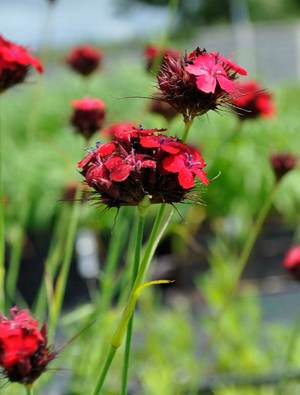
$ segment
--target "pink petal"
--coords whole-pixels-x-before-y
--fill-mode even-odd
[[[179,184],[185,189],[189,189],[193,187],[194,185],[194,177],[192,171],[186,168],[184,168],[180,170],[178,177]]]
[[[232,93],[235,89],[235,86],[234,81],[233,81],[226,77],[222,75],[217,75],[217,80],[221,88],[228,93]]]
[[[196,80],[196,84],[198,89],[206,93],[214,93],[216,88],[216,83],[217,81],[215,77],[207,74],[208,75],[202,75],[197,77]]]

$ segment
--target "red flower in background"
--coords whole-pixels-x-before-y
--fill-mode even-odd
[[[86,97],[79,100],[72,101],[73,113],[70,121],[78,133],[82,134],[87,140],[97,131],[102,128],[106,113],[106,108],[104,103],[102,100],[93,98]]]
[[[266,118],[271,117],[275,114],[275,106],[273,101],[272,96],[269,92],[264,91],[261,86],[257,81],[253,80],[250,80],[242,82],[238,81],[235,84],[235,93],[232,102],[237,108],[238,106],[236,113],[242,121],[243,120],[260,117]]]
[[[144,51],[144,55],[146,62],[146,70],[150,72],[151,72],[154,67],[159,67],[161,64],[163,57],[167,55],[176,58],[181,56],[181,54],[178,50],[171,48],[161,48],[155,45],[150,45],[146,46]]]
[[[234,90],[234,81],[238,75],[246,75],[247,71],[232,61],[215,52],[208,53],[203,49],[198,48],[184,57],[174,57],[166,55],[163,61],[157,77],[160,93],[157,98],[166,102],[173,106],[176,111],[182,114],[187,121],[210,110],[216,110],[220,105],[225,105],[231,101],[231,96]]]
[[[283,263],[284,267],[298,280],[300,280],[300,245],[296,245],[288,250],[287,254],[285,256]]]
[[[39,323],[32,318],[26,310],[20,310],[15,307],[10,310],[11,320],[2,315],[0,317],[0,365],[8,379],[13,382],[18,382],[27,385],[33,383],[45,370],[49,362],[54,359],[55,353],[50,351],[47,342],[46,325],[39,329]]]
[[[111,207],[118,207],[122,205],[138,205],[146,195],[152,203],[172,203],[179,202],[189,197],[188,192],[192,190],[194,183],[190,180],[198,177],[204,184],[208,183],[204,170],[205,164],[201,156],[195,149],[184,144],[175,137],[168,137],[160,132],[163,130],[135,128],[127,129],[125,133],[119,133],[118,137],[114,135],[112,141],[104,144],[100,144],[83,159],[78,165],[88,185],[95,189],[100,195],[102,202]],[[181,165],[182,169],[172,167],[170,163],[172,157],[175,161],[180,162],[181,155],[183,157]],[[188,183],[183,180],[184,165],[189,177]]]
[[[80,46],[82,47],[77,47],[71,50],[66,60],[67,64],[74,70],[83,76],[88,76],[99,68],[101,64],[103,56],[102,51],[94,47],[90,46]]]
[[[126,121],[124,122],[120,122],[114,123],[110,125],[102,131],[103,134],[111,138],[115,138],[121,140],[128,140],[128,137],[137,126],[135,123]]]
[[[293,155],[289,153],[276,153],[278,154],[273,154],[271,157],[271,164],[274,172],[276,176],[277,181],[279,181],[283,176],[296,167],[298,161],[296,157]]]
[[[39,73],[43,73],[43,67],[38,59],[30,55],[30,53],[23,47],[7,40],[2,36],[0,36],[0,93],[17,84],[24,82],[29,72],[32,68],[36,69]]]

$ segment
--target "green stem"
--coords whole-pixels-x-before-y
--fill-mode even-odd
[[[286,382],[287,378],[288,368],[294,354],[299,336],[300,332],[300,312],[299,312],[296,317],[287,345],[287,349],[283,367],[283,373],[277,388],[277,395],[283,395],[286,393],[284,389]]]
[[[5,305],[5,211],[4,207],[5,201],[4,197],[3,174],[3,140],[2,121],[1,104],[0,100],[0,311],[4,311]]]
[[[33,395],[33,391],[32,386],[25,386],[26,391],[26,395]]]
[[[189,132],[193,123],[193,119],[186,119],[184,120],[185,126],[182,137],[182,141],[185,142],[186,142]]]
[[[72,209],[71,216],[68,227],[67,231],[65,251],[63,259],[62,264],[61,270],[59,274],[51,308],[50,313],[49,338],[53,338],[61,310],[66,288],[67,281],[71,263],[73,252],[73,248],[80,212],[81,199],[82,193],[81,184],[77,189]]]
[[[101,391],[107,374],[114,357],[116,350],[120,347],[130,318],[133,311],[134,305],[135,307],[137,290],[141,285],[150,263],[152,259],[158,244],[162,237],[171,219],[173,212],[173,207],[169,214],[164,218],[166,207],[163,203],[160,207],[157,215],[148,241],[144,253],[135,282],[129,297],[126,307],[123,312],[121,319],[111,341],[111,348],[103,368],[100,373],[95,390],[94,389],[93,395],[99,395]]]
[[[122,378],[121,395],[127,395],[128,387],[128,377],[130,357],[132,337],[133,327],[134,314],[133,314],[129,321],[127,330],[125,348],[123,366]],[[135,251],[132,270],[132,280],[131,287],[133,287],[138,273],[141,253],[143,235],[144,227],[144,221],[145,223],[144,216],[138,215],[138,221],[136,237],[136,242]]]

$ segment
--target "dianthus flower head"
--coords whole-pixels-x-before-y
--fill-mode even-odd
[[[296,245],[288,250],[284,258],[283,264],[286,269],[298,280],[300,280],[300,245]]]
[[[153,70],[156,65],[156,68],[160,67],[163,57],[167,55],[175,57],[180,57],[181,55],[179,51],[175,49],[171,48],[162,48],[156,45],[147,45],[144,51],[144,55],[146,63],[146,70],[149,72],[153,71]]]
[[[100,67],[103,56],[102,51],[94,47],[86,45],[87,46],[83,46],[77,47],[71,50],[67,57],[66,61],[69,66],[75,71],[84,76],[88,76]]]
[[[166,102],[161,100],[158,100],[152,99],[149,108],[150,113],[161,115],[167,122],[169,122],[179,113],[170,104]]]
[[[72,113],[70,122],[74,127],[77,132],[81,134],[87,139],[88,139],[97,131],[102,128],[106,113],[106,108],[104,103],[101,99],[86,97],[82,99],[72,101],[73,113]]]
[[[11,320],[2,315],[0,317],[0,365],[5,376],[12,382],[18,382],[25,385],[30,385],[46,370],[47,364],[55,358],[55,353],[50,350],[47,341],[47,335],[46,326],[44,325],[39,330],[39,323],[30,316],[27,310],[19,310],[16,306],[10,310]]]
[[[100,194],[101,201],[109,207],[119,207],[123,205],[137,205],[146,197],[153,203],[177,203],[190,198],[189,192],[193,190],[196,178],[203,184],[208,184],[208,180],[204,171],[205,164],[199,152],[195,149],[183,143],[178,138],[166,136],[162,130],[137,128],[133,127],[124,134],[114,137],[109,143],[99,144],[92,150],[79,162],[78,166],[88,185]]]
[[[275,107],[274,102],[270,93],[262,89],[261,85],[257,81],[253,80],[249,80],[245,81],[235,81],[235,90],[233,96],[232,103],[236,108],[235,114],[242,120],[251,119],[259,117],[265,118],[272,117],[275,113]]]
[[[39,73],[43,73],[43,67],[38,59],[30,55],[30,53],[23,47],[5,39],[3,36],[0,36],[0,93],[1,93],[17,84],[24,82],[29,73],[32,68],[36,69]]]
[[[157,76],[158,84],[160,91],[158,98],[167,102],[175,108],[177,112],[183,114],[185,120],[191,120],[196,116],[201,115],[210,110],[217,110],[220,106],[230,102],[232,93],[234,92],[234,81],[238,75],[246,75],[247,71],[235,63],[216,52],[208,52],[204,49],[197,48],[197,49],[183,57],[165,56]]]
[[[285,175],[296,167],[298,161],[296,157],[293,155],[289,153],[276,153],[271,156],[271,164],[277,180],[278,181]]]

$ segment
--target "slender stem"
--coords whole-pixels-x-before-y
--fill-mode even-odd
[[[286,355],[284,359],[283,372],[277,388],[277,395],[283,395],[286,393],[284,388],[287,380],[288,372],[288,368],[293,356],[296,349],[297,342],[299,338],[300,330],[300,312],[298,312],[292,329],[290,335],[287,345]]]
[[[26,395],[33,395],[33,391],[32,386],[26,385],[28,386],[25,386],[26,391]]]
[[[133,314],[129,321],[127,330],[125,348],[123,366],[122,378],[121,395],[127,395],[128,387],[128,377],[130,357],[132,337],[133,327],[134,314]],[[136,279],[139,268],[143,236],[144,226],[144,216],[138,215],[138,221],[136,237],[136,241],[135,252],[133,261],[132,274],[132,278],[131,287],[133,287]]]
[[[185,142],[186,142],[190,129],[193,123],[193,119],[189,119],[191,120],[184,120],[185,126],[182,137],[182,141]]]
[[[106,359],[105,364],[100,373],[95,390],[92,395],[100,395],[107,373],[114,357],[116,351],[122,343],[123,337],[127,327],[129,319],[130,319],[133,312],[132,309],[136,302],[136,294],[138,289],[141,285],[150,263],[152,259],[158,244],[162,237],[170,221],[173,214],[173,207],[168,215],[164,218],[166,208],[166,204],[162,204],[159,209],[148,241],[144,253],[136,278],[125,309],[121,319],[111,341],[111,349]]]
[[[4,207],[5,201],[4,197],[3,174],[3,139],[2,122],[1,99],[0,100],[0,311],[4,311],[5,305],[5,211]]]
[[[58,319],[60,314],[65,293],[68,276],[70,268],[71,261],[73,253],[73,248],[80,212],[80,208],[82,192],[81,184],[77,189],[75,196],[75,200],[73,204],[71,215],[67,231],[65,251],[62,264],[61,270],[59,274],[56,287],[52,305],[50,311],[49,339],[53,337],[57,324]]]

